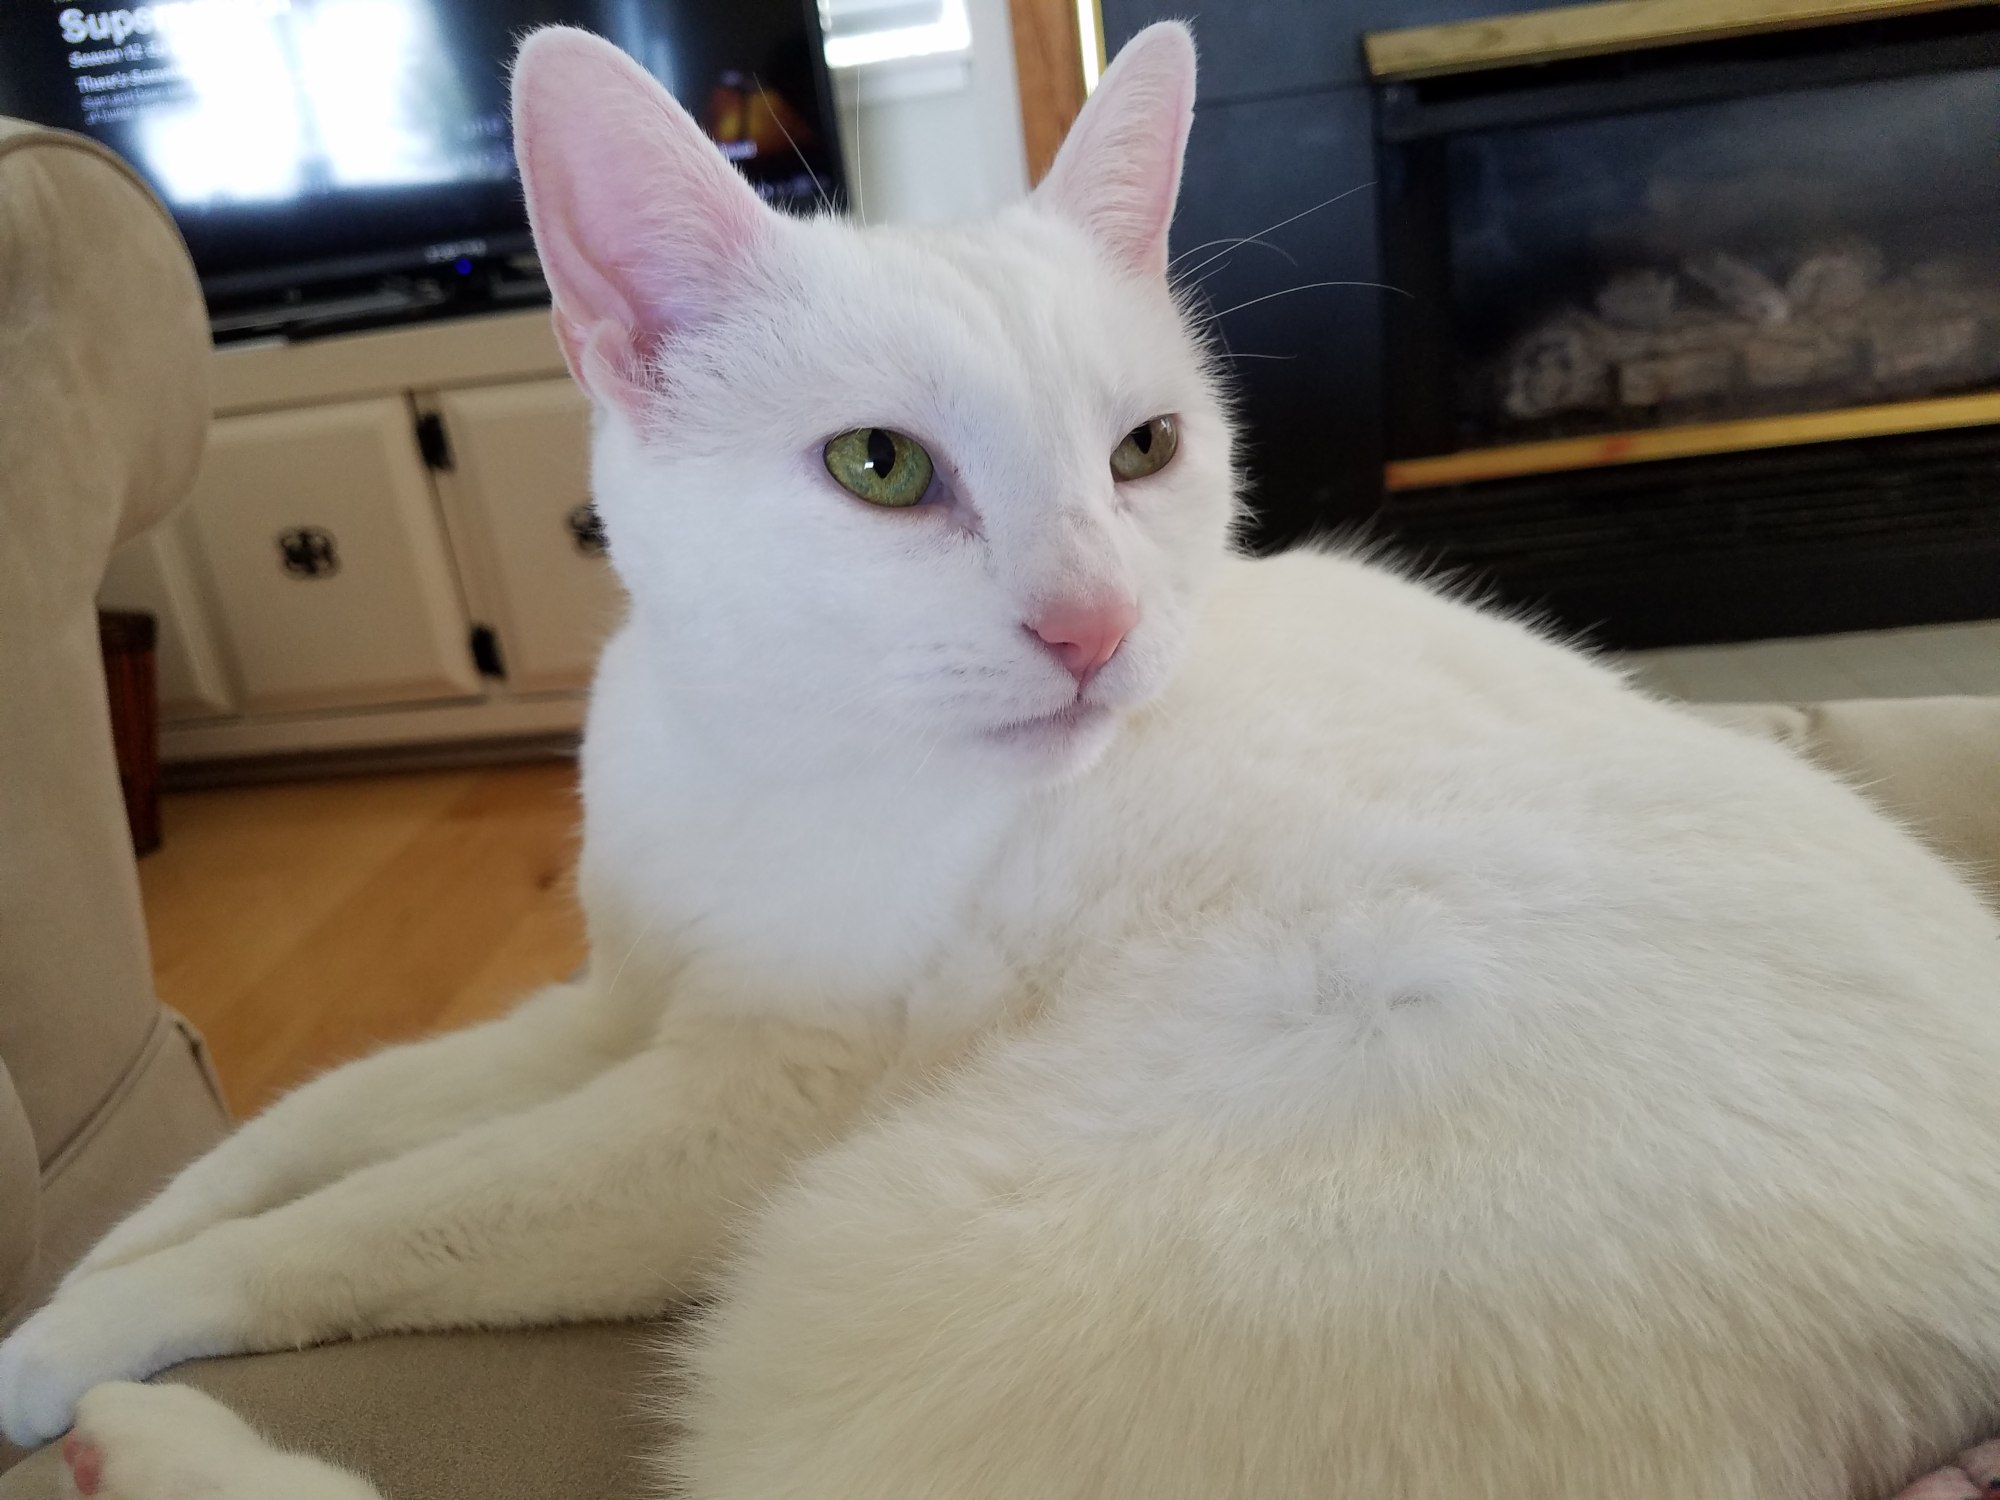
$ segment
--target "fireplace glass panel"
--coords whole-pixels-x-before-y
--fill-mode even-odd
[[[2000,386],[2000,70],[1987,67],[1454,135],[1445,144],[1455,439],[1459,447],[1899,401]]]

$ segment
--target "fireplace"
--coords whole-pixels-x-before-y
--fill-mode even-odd
[[[1660,646],[2000,617],[2000,9],[1986,5],[1814,3],[1787,26],[1784,3],[1753,8],[1771,29],[1718,37],[1698,29],[1723,9],[1695,0],[1682,31],[1659,3],[1591,6],[1369,37],[1376,83],[1384,280],[1393,286],[1385,329],[1388,455],[1382,529],[1434,561],[1468,568],[1506,595],[1620,646]]]

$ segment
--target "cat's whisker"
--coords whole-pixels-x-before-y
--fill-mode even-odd
[[[1362,280],[1326,280],[1301,284],[1253,298],[1207,315],[1215,320],[1259,304],[1305,290],[1342,287],[1370,288],[1398,294],[1415,302],[1415,295],[1406,289],[1389,284]]]
[[[1207,275],[1217,274],[1232,264],[1236,249],[1252,246],[1268,249],[1281,256],[1297,270],[1299,264],[1297,258],[1283,248],[1256,236],[1228,243],[1228,247],[1190,269],[1180,280],[1185,284],[1197,284],[1208,278],[1200,274],[1211,265],[1216,268]]]
[[[1224,247],[1223,253],[1238,247],[1254,244],[1259,245],[1285,255],[1290,259],[1289,253],[1257,236],[1212,239],[1190,247],[1170,263],[1170,267],[1190,255],[1216,247]]]
[[[928,737],[929,742],[916,766],[910,775],[906,784],[913,784],[920,778],[938,749],[950,736],[951,730],[946,726],[940,725],[935,727]]]
[[[1251,235],[1229,242],[1229,249],[1246,244],[1262,242],[1262,237],[1292,224],[1314,213],[1374,187],[1376,183],[1371,180],[1344,191],[1262,229]],[[1169,263],[1169,274],[1182,258],[1223,242],[1211,241],[1183,252]],[[1226,249],[1191,268],[1185,275],[1191,277],[1216,259],[1230,252]]]
[[[865,190],[861,165],[863,159],[862,138],[864,69],[853,69],[850,74],[853,89],[854,147],[850,163],[856,217],[866,224]]]
[[[773,109],[771,117],[812,181],[822,209],[830,213],[833,211],[833,204],[823,182],[792,135],[779,112]],[[751,81],[757,90],[763,91],[761,80],[757,74],[751,73]]]
[[[637,950],[659,925],[664,918],[664,913],[659,913],[643,924],[606,986],[605,992],[607,996],[614,992],[619,981]]]

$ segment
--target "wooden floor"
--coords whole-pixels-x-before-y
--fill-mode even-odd
[[[164,845],[139,863],[158,993],[205,1033],[231,1106],[240,1118],[327,1066],[378,1047],[496,1015],[537,984],[572,973],[584,957],[583,927],[573,888],[578,807],[573,763],[552,763],[171,793],[163,799]]]

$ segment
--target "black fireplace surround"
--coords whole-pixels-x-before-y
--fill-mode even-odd
[[[2000,390],[2000,6],[1986,5],[1376,85],[1360,67],[1360,34],[1531,9],[1500,4],[1230,0],[1194,14],[1204,73],[1173,252],[1197,274],[1243,396],[1260,545],[1346,531],[1385,542],[1614,647],[1693,644],[2000,617],[2000,427],[1982,425],[1385,490],[1383,463],[1560,439]],[[1168,9],[1134,0],[1104,0],[1110,45]]]

